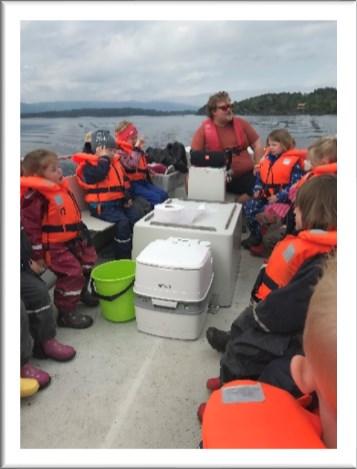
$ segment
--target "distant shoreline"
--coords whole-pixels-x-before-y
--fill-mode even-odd
[[[98,110],[99,112],[90,111],[86,109],[84,110],[62,111],[56,111],[33,113],[25,113],[20,115],[21,119],[40,118],[61,118],[65,117],[67,118],[90,117],[109,117],[146,116],[151,117],[174,116],[183,116],[187,115],[204,116],[206,114],[189,111],[187,112],[179,111],[163,111],[143,112],[120,112],[108,112],[108,109]],[[265,112],[261,111],[259,112],[236,112],[235,114],[239,116],[243,116],[247,115],[252,116],[286,116],[309,115],[313,116],[332,115],[338,115],[334,112],[327,113],[325,112],[306,112],[302,111],[288,112]]]
[[[233,101],[233,110],[236,115],[267,116],[276,116],[283,115],[287,116],[302,115],[337,115],[337,88],[317,88],[311,93],[304,94],[299,92],[295,93],[269,93],[240,101]],[[157,116],[177,116],[192,115],[203,116],[207,115],[206,110],[206,105],[194,110],[190,109],[176,110],[160,110],[126,106],[120,107],[84,107],[72,109],[51,110],[32,112],[21,112],[21,118],[35,118],[42,117],[46,118],[109,117],[146,116],[156,117]]]
[[[90,109],[84,108],[86,109],[78,109],[58,111],[48,111],[25,113],[21,113],[21,118],[33,118],[38,117],[53,118],[70,117],[68,118],[87,117],[115,117],[138,116],[150,116],[154,117],[161,116],[197,115],[197,111],[162,111],[141,109],[129,108],[120,108],[122,109],[114,108],[113,109],[107,108],[102,108]]]

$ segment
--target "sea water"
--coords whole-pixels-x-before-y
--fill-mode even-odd
[[[21,118],[21,158],[30,151],[39,148],[45,148],[54,151],[59,155],[70,155],[75,152],[82,150],[85,133],[98,129],[109,129],[114,135],[114,128],[120,121],[126,119],[134,122],[138,129],[145,139],[145,146],[164,148],[168,143],[176,141],[180,142],[187,146],[191,144],[192,136],[204,118],[204,116],[188,115],[180,116],[141,116],[119,117],[93,117],[89,116],[70,118]],[[294,116],[243,116],[255,129],[261,137],[264,144],[268,134],[275,128],[286,128],[296,140],[297,147],[306,147],[314,140],[324,135],[337,133],[337,119],[335,115],[312,116],[308,115],[296,115]]]

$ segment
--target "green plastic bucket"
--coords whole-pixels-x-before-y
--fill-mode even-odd
[[[133,286],[135,277],[135,261],[129,260],[117,260],[104,263],[94,268],[91,274],[92,279],[91,284],[93,293],[99,298],[100,306],[103,316],[108,320],[115,322],[123,322],[131,320],[135,318]]]

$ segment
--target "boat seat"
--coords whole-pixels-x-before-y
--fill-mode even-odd
[[[91,215],[89,211],[88,206],[84,199],[84,191],[78,184],[76,176],[72,175],[73,176],[67,176],[66,178],[69,183],[69,188],[73,193],[80,208],[82,213],[82,220],[86,225],[90,231],[96,232],[100,232],[114,226],[114,223],[105,221],[95,217]]]

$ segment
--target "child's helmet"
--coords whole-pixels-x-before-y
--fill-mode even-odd
[[[97,148],[97,147],[101,146],[109,148],[115,148],[116,146],[114,138],[110,133],[108,130],[97,130],[93,132],[92,131],[91,140],[91,144],[92,150],[94,153]]]

